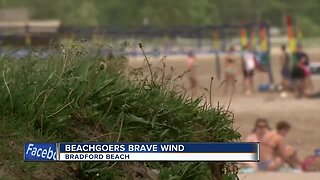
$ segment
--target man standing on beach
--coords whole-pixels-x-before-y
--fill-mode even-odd
[[[280,169],[285,163],[289,164],[292,168],[296,169],[300,169],[301,165],[301,162],[297,156],[297,153],[295,148],[290,145],[284,144],[284,140],[288,133],[291,127],[287,122],[283,121],[282,121],[277,124],[276,129],[275,131],[271,131],[266,134],[265,134],[260,143],[261,146],[260,151],[260,161],[258,164],[258,169],[261,170],[276,171]]]
[[[233,46],[230,46],[229,52],[228,53],[225,59],[225,64],[224,62],[225,70],[225,80],[226,84],[225,89],[225,94],[228,94],[229,90],[231,95],[234,94],[235,90],[235,86],[237,71],[237,69],[236,64],[237,66],[236,59],[234,54],[234,50],[235,51]]]
[[[192,96],[193,98],[196,94],[197,86],[198,83],[196,75],[196,60],[195,56],[193,52],[189,52],[188,54],[187,65],[188,70],[190,74],[189,73],[190,88],[192,92]]]

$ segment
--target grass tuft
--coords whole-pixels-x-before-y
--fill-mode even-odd
[[[0,135],[1,139],[0,168],[4,170],[3,178],[14,179],[143,179],[200,179],[221,178],[222,169],[218,163],[157,162],[135,163],[110,163],[106,162],[66,163],[23,163],[23,143],[29,141],[49,141],[53,142],[66,141],[95,141],[126,142],[178,142],[198,141],[228,142],[238,140],[241,135],[232,128],[233,118],[228,111],[220,107],[205,106],[201,104],[203,98],[191,99],[186,95],[186,90],[176,85],[175,81],[182,78],[185,74],[174,76],[172,72],[166,74],[166,66],[163,62],[163,69],[153,69],[148,65],[150,79],[146,74],[145,68],[131,69],[127,74],[125,69],[126,59],[122,57],[109,56],[104,59],[91,55],[81,44],[68,48],[64,46],[61,54],[46,59],[31,57],[19,60],[6,58],[0,59],[0,68],[3,80],[0,85],[0,112],[1,116]]]

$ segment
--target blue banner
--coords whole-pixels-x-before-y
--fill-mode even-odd
[[[143,153],[147,152],[152,153],[170,153],[174,152],[179,153],[258,153],[259,146],[258,143],[210,143],[208,142],[204,143],[196,142],[188,143],[184,142],[164,143],[144,143],[140,142],[120,143],[107,142],[103,143],[99,142],[89,142],[87,143],[59,143],[60,149],[60,153],[74,153],[78,152],[107,153],[111,152],[128,153]]]
[[[25,143],[24,146],[24,161],[56,161],[57,159],[57,144],[55,143]]]

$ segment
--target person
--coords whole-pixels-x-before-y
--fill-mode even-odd
[[[236,61],[234,55],[234,48],[235,47],[231,46],[228,53],[227,57],[225,59],[225,64],[224,62],[225,70],[225,81],[226,79],[225,94],[227,94],[229,90],[230,91],[232,95],[235,91],[235,85],[237,68],[236,65]]]
[[[309,65],[310,67],[310,62],[309,57],[306,52],[303,51],[302,46],[301,44],[298,44],[297,49],[297,57],[298,61],[302,61],[301,65],[304,72],[304,87],[305,89],[309,88],[313,93],[314,89],[313,83],[311,79],[311,73]]]
[[[304,67],[305,65],[303,59],[305,58],[301,57],[300,58],[296,64],[294,64],[292,72],[292,78],[294,91],[298,99],[304,96],[305,94],[305,72]],[[297,56],[298,58],[298,55]]]
[[[244,52],[242,60],[243,68],[245,91],[246,94],[249,95],[253,93],[253,79],[255,67],[256,61],[254,53],[252,51],[252,47],[251,43],[248,43],[247,48],[248,49]]]
[[[285,163],[289,164],[292,168],[296,169],[300,169],[301,167],[301,162],[297,155],[297,153],[296,149],[292,146],[285,143],[284,142],[285,138],[287,135],[291,127],[291,125],[285,121],[279,121],[276,126],[276,130],[274,131],[267,132],[263,137],[260,142],[260,161],[258,164],[258,169],[261,170],[265,171],[267,170],[272,171],[276,171],[280,169]]]
[[[303,91],[305,95],[306,93],[307,87],[311,87],[311,90],[313,90],[313,87],[311,79],[311,73],[310,69],[307,64],[306,61],[307,63],[307,57],[304,56],[303,55],[299,61],[300,62],[299,64],[304,73],[302,74],[304,74],[303,83],[303,89],[304,87]]]
[[[297,54],[297,58],[299,61],[302,57],[306,58],[305,65],[309,66],[309,59],[308,55],[304,52],[301,44],[298,44],[297,47],[297,51],[296,56]]]
[[[253,129],[251,134],[248,135],[245,141],[248,142],[260,142],[266,133],[268,133],[271,129],[267,120],[263,118],[258,118],[255,123],[255,125]],[[253,162],[249,162],[251,163],[245,163],[245,166],[254,169],[252,170],[257,170],[257,163]]]
[[[246,141],[247,142],[260,142],[264,135],[271,130],[271,129],[267,120],[263,118],[258,118],[255,123],[255,125],[252,131],[252,133],[247,136]]]
[[[281,73],[282,77],[283,91],[281,94],[281,97],[287,97],[287,92],[289,91],[290,87],[290,58],[289,54],[286,50],[286,47],[287,46],[283,45],[281,47],[281,57],[280,55],[281,63]]]
[[[188,54],[187,67],[190,74],[189,73],[190,88],[192,91],[192,97],[196,94],[196,90],[198,82],[197,83],[196,72],[196,60],[195,56],[193,52],[189,52]]]

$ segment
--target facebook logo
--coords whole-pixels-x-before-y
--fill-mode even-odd
[[[56,161],[57,159],[57,150],[56,143],[25,143],[24,148],[24,161]]]

